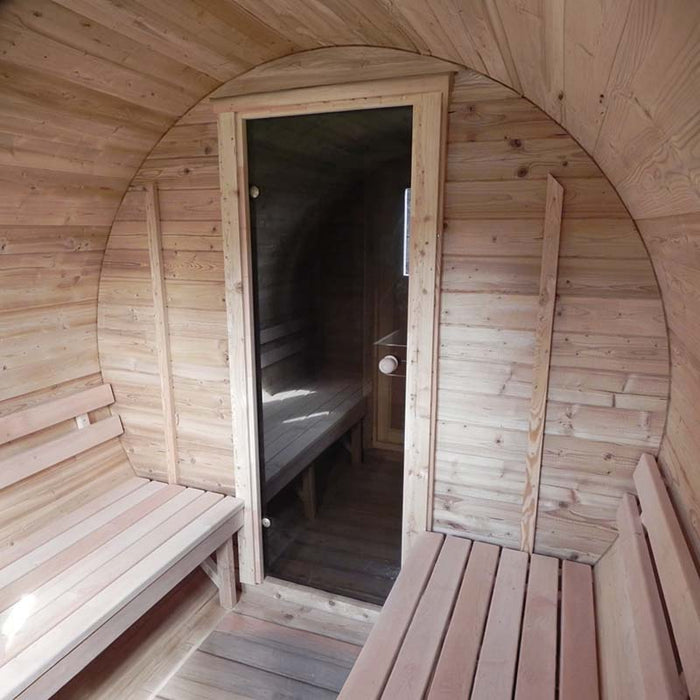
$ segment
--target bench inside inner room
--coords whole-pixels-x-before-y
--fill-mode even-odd
[[[52,695],[196,567],[216,552],[221,604],[230,609],[236,601],[233,536],[242,527],[243,505],[241,499],[174,484],[161,483],[133,476],[46,526],[0,549],[0,697],[44,698]],[[121,434],[122,428],[118,415],[91,422],[90,415],[114,402],[110,385],[100,385],[72,395],[44,403],[0,418],[0,443],[7,452],[0,461],[0,485],[3,489],[46,469],[61,468],[60,463]],[[62,429],[47,440],[39,432],[60,425]],[[74,418],[74,427],[66,429]]]
[[[537,700],[548,698],[591,700],[598,698],[700,698],[700,579],[653,457],[644,455],[634,476],[642,508],[641,517],[635,496],[624,496],[618,512],[619,536],[612,548],[595,566],[512,550],[436,533],[423,533],[413,546],[386,603],[339,696],[344,700],[453,698]]]
[[[366,412],[366,403],[360,378],[331,376],[322,373],[305,379],[295,378],[291,384],[278,385],[273,393],[263,392],[262,420],[263,425],[265,489],[264,498],[268,502],[297,477],[303,475],[304,487],[301,491],[307,515],[313,516],[315,505],[313,497],[313,463],[326,449],[349,433],[349,445],[354,462],[361,462],[361,424]]]

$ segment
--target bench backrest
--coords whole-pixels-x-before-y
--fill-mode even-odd
[[[649,539],[661,588],[687,687],[691,698],[700,698],[700,576],[654,458],[645,454],[641,459],[634,475],[642,510],[641,519]]]
[[[32,446],[0,459],[0,490],[66,460],[121,434],[123,430],[119,416],[110,416],[94,423],[90,422],[89,413],[114,403],[114,398],[111,385],[103,384],[65,397],[46,402],[0,418],[0,446],[72,419],[76,418],[76,429],[40,444]]]
[[[647,698],[656,700],[683,698],[700,699],[700,578],[655,460],[649,455],[643,455],[635,471],[634,478],[642,513],[635,497],[629,494],[623,498],[616,517],[620,537],[594,568],[598,625],[599,656],[601,664],[601,688],[603,698]]]

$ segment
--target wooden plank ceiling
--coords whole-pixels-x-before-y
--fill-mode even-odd
[[[96,339],[97,286],[107,234],[122,196],[142,160],[173,122],[215,87],[257,64],[298,51],[332,45],[382,45],[449,59],[481,71],[529,98],[565,127],[601,165],[639,225],[649,247],[664,296],[672,345],[673,382],[671,408],[660,459],[696,548],[700,548],[700,474],[696,458],[700,445],[700,198],[697,154],[700,141],[700,5],[694,0],[622,0],[618,2],[561,0],[262,0],[5,0],[0,8],[0,324],[2,347],[0,402],[94,375],[99,370]]]

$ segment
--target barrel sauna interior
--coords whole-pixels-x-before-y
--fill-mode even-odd
[[[0,697],[380,697],[700,697],[696,660],[700,652],[700,163],[700,4],[691,0],[430,0],[419,2],[376,0],[6,0],[0,4],[0,608]],[[252,298],[246,120],[400,106],[411,108],[410,251],[405,332],[365,334],[348,308],[370,299],[348,254],[318,276],[319,320],[310,336],[303,303],[286,305],[285,289],[359,222],[371,198],[336,198],[321,228],[301,227],[273,267],[279,286],[267,311]],[[348,505],[295,471],[290,501],[329,511],[303,552],[310,573],[334,550],[344,552],[335,580],[355,581],[392,542],[399,557],[377,602],[357,601],[351,590],[267,578],[261,540],[266,503],[258,469],[261,452],[255,389],[263,371],[254,348],[267,352],[270,379],[283,385],[299,365],[286,360],[321,341],[336,355],[356,343],[362,410],[348,404],[348,420],[321,426],[327,403],[311,409],[317,431],[303,444],[319,475],[331,449],[343,465],[335,494],[354,493],[356,551],[332,529]],[[305,197],[389,141],[361,141],[344,150],[308,133],[274,146],[289,157],[269,181]],[[382,409],[379,359],[396,354],[406,408]],[[396,173],[388,158],[365,187],[380,201]],[[453,672],[449,653],[476,644],[473,670]],[[481,613],[464,608],[479,569],[484,590]],[[400,456],[389,477],[371,461],[382,449]],[[591,659],[579,678],[568,675],[569,652]],[[476,636],[461,638],[451,623],[470,613]],[[300,210],[292,197],[271,215],[290,222]],[[318,166],[298,166],[291,154],[316,148]],[[417,655],[415,642],[431,623],[435,642]],[[590,643],[584,650],[566,645],[574,628]]]

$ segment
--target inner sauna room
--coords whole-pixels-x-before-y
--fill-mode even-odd
[[[102,700],[700,700],[700,2],[691,0],[0,0],[0,699]]]

